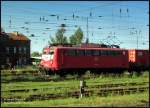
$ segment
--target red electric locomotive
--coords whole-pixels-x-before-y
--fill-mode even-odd
[[[128,57],[128,50],[124,49],[116,48],[106,48],[80,47],[68,47],[54,46],[49,48],[49,51],[42,55],[42,59],[40,64],[41,66],[42,67],[48,70],[55,72],[60,72],[70,70],[90,70],[109,69],[127,69],[129,68]]]

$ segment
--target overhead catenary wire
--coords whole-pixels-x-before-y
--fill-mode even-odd
[[[96,20],[93,19],[96,18],[94,19],[99,19],[94,17],[96,16],[93,15],[93,10],[97,8],[95,8],[91,9],[90,7],[89,10],[86,12],[89,12],[89,16],[93,18],[91,19],[89,19],[88,21],[90,22],[90,20],[92,21],[91,22],[93,21],[94,23],[94,20],[96,23]],[[124,17],[122,14],[122,8],[121,11],[121,19],[126,18],[130,15],[128,15],[129,14],[129,10],[128,7],[126,11],[127,13],[126,17],[125,15]],[[64,16],[60,14],[61,15],[57,14],[57,17],[59,17],[59,21],[63,19],[62,17],[66,17],[68,16]],[[43,19],[43,21],[46,21],[47,20],[45,16],[46,16],[45,14],[42,18],[42,14],[40,18],[42,19],[40,21]],[[73,19],[74,18],[75,20],[75,15],[77,12],[78,11],[74,12],[72,16],[69,17]],[[117,21],[116,18],[120,17],[116,15],[112,16],[116,19],[114,20]],[[109,21],[109,15],[108,17],[106,16],[105,16],[102,18],[106,20],[107,17]],[[106,27],[102,27],[102,29],[109,29],[109,26],[108,28]],[[48,22],[44,23],[40,23],[42,24],[48,24]],[[80,16],[79,16],[77,21],[80,19],[81,20]],[[114,29],[113,27],[114,30],[117,29],[116,25]],[[35,23],[31,23],[33,24],[35,24],[39,23],[39,22]],[[130,29],[126,28],[127,31],[130,31],[128,30]],[[34,13],[32,10],[31,14],[33,12]],[[103,23],[101,22],[100,22],[98,23]],[[52,25],[53,27],[55,26],[53,25]],[[111,26],[110,29],[112,29]],[[29,30],[34,30],[32,29],[31,29]],[[67,24],[67,19],[66,22]],[[133,17],[132,15],[131,17]],[[82,26],[84,26],[83,24]],[[28,11],[29,13],[29,10]],[[37,13],[38,15],[38,12]],[[137,22],[137,19],[136,20]],[[37,30],[38,32],[38,29]]]

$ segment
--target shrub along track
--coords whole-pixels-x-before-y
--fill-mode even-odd
[[[78,76],[71,75],[71,77],[66,77],[67,75],[63,77],[61,77],[58,75],[54,76],[56,75],[45,75],[42,73],[37,69],[34,69],[30,70],[1,70],[1,76],[2,80],[0,80],[4,83],[12,82],[21,81],[37,81],[35,82],[41,81],[39,82],[44,81],[61,81],[68,80],[81,79],[85,79],[94,78],[102,76],[106,76],[106,77],[110,75],[113,77],[114,75],[114,77],[119,75],[121,74],[101,74],[103,75],[98,74],[82,75],[83,76],[77,75]],[[129,74],[128,76],[132,77],[133,76]],[[9,77],[9,80],[7,80],[7,77]],[[30,77],[31,79],[28,78]]]
[[[83,96],[87,97],[88,96],[96,95],[101,96],[105,96],[122,95],[129,94],[133,93],[144,92],[149,90],[149,82],[143,82],[139,83],[127,83],[111,84],[95,85],[87,86],[85,87]],[[22,101],[26,101],[43,100],[54,99],[63,98],[72,97],[79,98],[80,96],[80,90],[79,88],[75,90],[72,88],[66,87],[67,88],[68,88],[72,91],[67,91],[63,93],[51,94],[48,93],[44,94],[38,94],[30,95],[29,97],[23,98],[20,96],[16,97],[6,98],[1,97],[1,102],[9,102]],[[32,91],[36,91],[40,89],[36,88],[32,88],[34,89],[27,89],[13,90],[5,91],[1,91],[2,93],[5,92],[9,92],[7,93],[14,92],[12,93],[19,92],[24,93]],[[55,87],[45,87],[47,88],[42,88],[43,91],[46,91],[52,89],[63,89],[65,88]],[[73,89],[73,92],[72,90]]]

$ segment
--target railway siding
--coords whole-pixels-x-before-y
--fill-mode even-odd
[[[145,85],[128,86],[130,85],[126,86],[114,86],[114,85],[110,87],[111,86],[107,87],[105,86],[104,88],[100,88],[86,87],[85,90],[84,95],[85,97],[94,95],[105,96],[121,95],[132,94],[132,93],[147,92],[149,90],[149,86],[144,84]],[[1,97],[1,102],[7,102],[24,101],[28,101],[41,100],[56,99],[61,98],[65,98],[72,97],[79,98],[80,94],[80,91],[78,90],[74,90],[76,91],[69,91],[69,92],[67,91],[62,94],[63,93],[53,94],[48,94],[50,93],[44,94],[34,94],[22,99],[21,97],[15,97],[5,98]],[[25,91],[23,92],[29,92],[27,91],[29,90]]]
[[[143,85],[147,84],[147,86],[149,82],[137,82],[139,83],[135,82],[131,82],[133,83],[123,83],[109,84],[98,84],[94,85],[90,84],[91,85],[86,86],[86,88],[104,88],[117,87],[132,86]],[[68,89],[66,88],[70,89],[68,88],[73,89],[75,88],[73,87],[68,87],[70,86],[62,87],[49,87],[45,86],[47,87],[41,87],[43,88],[39,87],[27,89],[16,89],[2,90],[2,92],[29,92],[31,91],[44,90],[42,91],[54,89],[56,90],[57,89]],[[76,88],[74,89],[79,89],[79,86]],[[20,87],[19,85],[18,87]]]

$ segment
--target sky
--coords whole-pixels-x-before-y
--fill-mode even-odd
[[[70,36],[74,34],[75,31],[79,26],[82,30],[84,35],[83,42],[85,41],[88,36],[90,43],[99,43],[101,42],[107,44],[115,44],[120,45],[121,48],[125,48],[132,49],[136,48],[141,49],[149,49],[149,1],[1,1],[1,26],[7,33],[17,31],[24,34],[26,36],[31,40],[31,53],[37,51],[41,53],[43,48],[48,45],[48,41],[50,40],[50,37],[54,37],[61,24],[67,24],[65,36],[69,39]],[[88,30],[87,27],[87,17],[88,19]],[[35,37],[30,36],[34,34]],[[73,15],[75,16],[73,19]],[[50,16],[55,15],[57,16]]]

